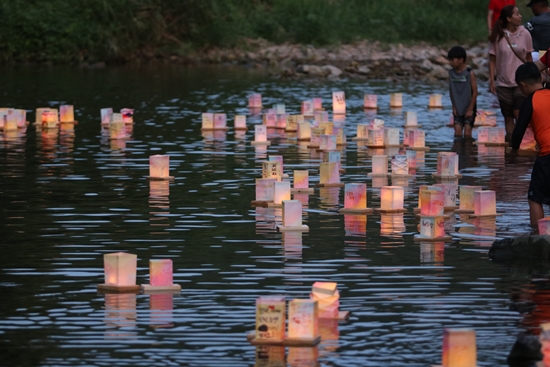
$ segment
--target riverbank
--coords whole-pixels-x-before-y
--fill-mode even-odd
[[[427,82],[434,82],[447,79],[449,67],[446,56],[448,49],[422,43],[411,45],[396,44],[390,45],[374,42],[363,41],[345,45],[326,47],[315,47],[311,45],[284,44],[275,45],[263,40],[248,40],[246,48],[212,48],[208,50],[192,52],[185,56],[171,56],[160,60],[191,65],[215,64],[220,65],[240,65],[247,68],[264,69],[272,76],[286,78],[325,78],[329,79],[350,78],[404,80],[417,80],[421,78]],[[487,47],[484,43],[472,47],[466,46],[468,57],[467,63],[471,66],[480,80],[488,80],[488,58]],[[138,59],[141,63],[160,59],[152,56]]]

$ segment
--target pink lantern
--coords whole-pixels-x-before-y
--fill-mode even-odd
[[[113,113],[113,109],[111,108],[102,108],[100,111],[101,119],[101,123],[104,124],[109,124],[112,120]]]
[[[254,141],[251,142],[252,145],[265,145],[269,146],[271,144],[270,143],[267,139],[267,126],[263,125],[255,125],[255,136]]]
[[[377,95],[375,94],[365,94],[364,97],[364,108],[367,109],[377,109]]]
[[[60,108],[60,122],[63,123],[75,122],[74,115],[74,106],[72,105],[61,105]]]
[[[224,113],[217,113],[215,114],[214,115],[214,130],[226,130],[227,128],[227,115]]]
[[[244,115],[235,115],[234,120],[234,129],[237,130],[247,130],[246,121],[246,116]]]
[[[144,292],[161,291],[180,291],[182,286],[173,283],[173,265],[172,260],[168,259],[162,259],[160,260],[149,260],[150,274],[150,284],[145,284],[141,286],[141,287]]]
[[[445,328],[443,338],[442,365],[446,367],[473,367],[477,366],[477,360],[476,337],[475,330],[469,329],[446,329]]]
[[[318,318],[328,318],[333,319],[338,318],[339,314],[339,293],[337,289],[337,283],[329,282],[316,282],[313,284],[312,291],[309,297],[314,301],[318,301]]]
[[[482,191],[474,191],[474,216],[497,216],[496,209],[496,195],[495,191],[489,190]]]
[[[442,216],[444,212],[444,201],[445,199],[443,190],[428,190],[421,190],[419,196],[420,194],[420,214],[424,216]]]
[[[258,93],[255,93],[248,96],[248,107],[253,108],[261,109],[262,107],[262,95]]]
[[[149,157],[149,178],[154,179],[173,179],[173,176],[169,176],[169,162],[170,156],[166,155],[154,155]]]
[[[318,302],[308,299],[294,299],[289,302],[288,339],[292,340],[301,341],[305,343],[317,344],[320,340],[318,325]]]
[[[274,185],[274,192],[273,205],[282,206],[283,202],[283,201],[292,199],[291,198],[290,187],[290,182],[288,181],[277,181]]]
[[[124,123],[133,123],[133,121],[134,109],[127,108],[123,108],[120,112]]]
[[[301,106],[301,114],[305,116],[313,116],[314,114],[314,110],[313,101],[311,100],[305,100],[307,101],[302,101]]]
[[[338,167],[338,162],[324,162],[320,164],[320,185],[331,186],[329,185],[338,186],[344,186],[340,182],[340,173]]]
[[[214,128],[214,114],[212,113],[202,113],[202,123],[201,130],[213,130]]]
[[[314,111],[323,111],[322,102],[322,98],[312,98],[312,100]]]
[[[282,214],[282,225],[277,228],[282,232],[287,231],[309,231],[309,227],[302,224],[302,202],[298,200],[284,200],[282,203],[283,207]]]
[[[367,189],[365,183],[345,183],[344,204],[344,208],[339,211],[342,213],[350,213],[357,212],[366,213],[372,211],[372,209],[367,208]]]
[[[345,114],[346,112],[346,107],[345,92],[342,91],[332,92],[333,109],[333,113],[336,114]]]
[[[256,179],[255,196],[255,200],[259,202],[272,202],[274,197],[274,186],[277,179],[273,178],[267,178],[263,179]]]

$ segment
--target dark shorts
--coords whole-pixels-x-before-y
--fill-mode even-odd
[[[519,110],[525,98],[518,87],[497,87],[496,90],[501,112],[504,117],[514,117],[513,110]]]
[[[458,124],[462,126],[463,128],[465,124],[471,125],[469,126],[473,127],[474,125],[476,113],[474,112],[473,116],[468,118],[465,116],[459,116],[453,115],[454,119],[454,124]]]
[[[528,194],[528,199],[537,203],[550,205],[550,155],[546,155],[537,157],[533,166]]]

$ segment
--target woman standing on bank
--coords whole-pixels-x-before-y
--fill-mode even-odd
[[[506,141],[510,140],[521,105],[524,98],[515,81],[515,71],[522,64],[526,62],[532,62],[532,57],[531,53],[533,49],[531,35],[521,24],[522,17],[517,7],[510,5],[503,8],[499,18],[496,22],[489,37],[491,43],[489,54],[489,84],[490,92],[497,95],[501,111],[504,117],[506,132]]]

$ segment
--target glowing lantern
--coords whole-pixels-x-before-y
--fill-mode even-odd
[[[287,125],[288,117],[290,115],[286,114],[278,114],[277,117],[276,125],[276,129],[285,130]]]
[[[61,105],[59,110],[60,114],[60,122],[63,123],[74,122],[74,106],[72,105]]]
[[[149,178],[156,179],[170,179],[174,177],[169,175],[169,161],[170,157],[167,155],[154,155],[149,157]]]
[[[201,130],[213,130],[214,128],[214,114],[212,113],[202,113],[202,125]]]
[[[310,143],[307,148],[319,148],[320,146],[321,139],[321,135],[324,134],[324,128],[311,128],[311,132]]]
[[[301,114],[305,116],[313,116],[314,114],[314,109],[313,102],[310,100],[305,100],[307,101],[302,101],[301,106]]]
[[[282,225],[277,227],[280,232],[291,231],[309,231],[309,227],[302,224],[302,202],[298,200],[283,200],[282,203]]]
[[[408,160],[406,155],[395,155],[391,162],[391,169],[392,175],[408,175],[409,171]]]
[[[112,121],[109,125],[109,129],[110,139],[125,139],[126,137],[126,130],[124,122],[120,121]],[[116,115],[118,114],[113,114]]]
[[[385,132],[384,128],[379,128],[381,129],[369,129],[367,143],[367,147],[384,147],[385,136]]]
[[[278,168],[280,171],[279,173],[280,177],[283,177],[284,168],[283,167],[283,156],[281,155],[269,155],[268,157],[268,161],[274,162],[278,162],[279,164]]]
[[[403,106],[403,97],[402,93],[391,93],[390,96],[390,107],[393,108],[402,108]]]
[[[364,108],[367,109],[377,109],[377,95],[373,94],[365,94],[364,97]]]
[[[286,311],[286,304],[285,297],[281,296],[272,296],[270,297],[259,297],[256,301],[256,315],[255,342],[282,342],[285,337]]]
[[[496,195],[495,191],[489,190],[482,191],[474,191],[474,216],[497,216],[496,209]]]
[[[538,221],[538,225],[539,235],[550,235],[550,217],[544,217]]]
[[[216,130],[223,130],[227,129],[227,115],[224,113],[217,113],[215,114],[214,115],[214,124],[213,129]]]
[[[337,289],[337,283],[329,282],[316,282],[313,284],[312,291],[309,297],[314,301],[318,301],[318,318],[338,318],[339,314],[339,293]]]
[[[444,203],[445,197],[444,192],[440,189],[428,189],[430,186],[426,186],[424,190],[421,189],[419,194],[420,214],[424,216],[442,216],[444,212]]]
[[[505,128],[495,127],[491,128],[489,128],[489,132],[488,141],[489,144],[505,144]]]
[[[269,202],[273,201],[274,197],[274,185],[277,180],[273,178],[268,178],[266,179],[256,179],[255,184],[255,200],[259,202]]]
[[[53,128],[57,127],[58,121],[58,117],[57,110],[53,109],[49,109],[51,110],[46,110],[42,112],[42,127],[45,128]]]
[[[334,162],[321,162],[320,165],[320,185],[330,186],[328,185],[342,186],[340,183],[340,173],[338,167],[338,163]]]
[[[314,190],[309,188],[309,172],[306,170],[294,170],[293,173],[293,187],[292,191],[295,192],[311,192]]]
[[[286,132],[297,132],[298,130],[298,125],[299,123],[303,123],[304,121],[303,115],[289,115],[287,121],[287,125],[285,129]]]
[[[415,237],[417,238],[428,239],[441,238],[445,237],[444,217],[442,215],[438,216],[423,216],[423,214],[420,218],[420,236]]]
[[[458,176],[459,156],[454,152],[439,152],[437,159],[437,173],[433,176],[446,177],[454,177]]]
[[[372,157],[372,172],[367,175],[371,176],[387,176],[388,172],[388,156],[386,155],[375,155],[373,156]]]
[[[42,113],[46,111],[50,111],[51,109],[48,107],[44,108],[37,108],[36,111],[36,119],[35,123],[41,125],[42,125],[43,122],[42,117]]]
[[[339,211],[342,213],[367,213],[373,210],[367,207],[367,191],[365,183],[349,183],[345,185],[344,202],[344,208]]]
[[[442,95],[440,94],[431,94],[429,97],[429,108],[442,108]]]
[[[337,146],[346,145],[346,139],[344,129],[343,127],[339,128],[335,128],[336,140],[336,142]]]
[[[4,132],[15,131],[19,130],[18,129],[18,122],[17,118],[18,116],[15,109],[11,109],[8,114],[3,114],[3,128]]]
[[[330,134],[328,135],[334,134],[334,124],[333,122],[323,121],[324,122],[320,122],[318,127],[324,129],[324,134]]]
[[[284,200],[289,200],[291,199],[290,188],[290,182],[288,181],[277,181],[274,185],[274,194],[273,203],[274,205],[278,205],[280,206]]]
[[[417,116],[417,112],[415,111],[407,111],[405,114],[405,127],[418,127]]]
[[[315,344],[320,340],[318,328],[318,302],[308,299],[294,299],[289,302],[288,339],[308,342]]]
[[[355,138],[353,138],[353,140],[362,141],[368,141],[368,129],[369,125],[365,124],[358,124],[357,127],[357,134]]]
[[[323,111],[322,102],[322,98],[312,98],[312,100],[314,111]]]
[[[272,178],[277,180],[275,181],[281,181],[282,177],[282,172],[280,164],[280,162],[278,161],[272,160],[274,161],[266,161],[262,162],[262,178],[266,179],[267,178]]]
[[[298,126],[297,137],[299,141],[306,141],[311,140],[312,132],[311,126],[309,122],[308,121],[304,121],[304,122],[298,124]]]
[[[255,138],[253,142],[250,143],[253,145],[270,145],[270,143],[267,139],[267,127],[264,125],[255,125]]]
[[[173,265],[172,260],[168,259],[161,259],[159,260],[149,260],[150,276],[150,284],[145,284],[141,286],[141,287],[144,292],[159,291],[180,291],[182,286],[173,283]]]
[[[124,108],[120,110],[123,120],[123,122],[128,123],[133,123],[133,119],[134,109]]]
[[[337,92],[333,92],[332,94],[333,108],[333,113],[336,114],[345,114],[346,112],[346,107],[345,94],[342,90]]]
[[[108,124],[112,121],[113,109],[111,108],[102,108],[100,111],[101,119],[101,123],[104,124]]]
[[[403,207],[404,203],[404,188],[399,186],[383,186],[381,189],[381,206],[380,210],[383,211],[390,212],[394,211],[396,212],[405,211]]]
[[[319,150],[325,151],[336,150],[337,146],[337,136],[335,135],[330,135],[324,134],[320,136],[320,141]]]
[[[456,202],[458,187],[458,185],[454,183],[443,183],[439,184],[435,184],[434,186],[442,189],[444,193],[444,209],[447,210],[454,210],[458,207],[456,207]]]
[[[483,190],[481,186],[463,186],[465,185],[459,187],[459,209],[455,211],[458,213],[474,213],[474,192]]]
[[[399,129],[397,128],[385,128],[384,140],[385,138],[384,145],[387,147],[393,147],[398,146],[400,145],[399,140]]]
[[[469,329],[444,329],[443,341],[442,364],[445,367],[473,367],[477,366],[477,360],[476,339],[475,330]]]
[[[412,150],[407,150],[406,153],[407,161],[408,159],[408,164],[409,168],[416,168],[417,166],[417,152]]]
[[[480,143],[485,143],[489,142],[489,128],[485,127],[479,127],[478,130],[478,137],[477,142]]]
[[[257,93],[256,93],[248,96],[248,107],[253,108],[261,109],[262,107],[262,98],[261,94]]]
[[[410,130],[408,134],[408,143],[410,148],[414,150],[415,149],[426,149],[425,146],[425,133],[423,130],[417,129],[415,130]]]
[[[247,130],[246,121],[246,116],[244,115],[235,115],[234,120],[234,129],[237,130]]]
[[[105,284],[99,284],[97,289],[117,291],[138,291],[140,286],[136,285],[137,261],[137,255],[121,252],[104,255],[104,264]]]

